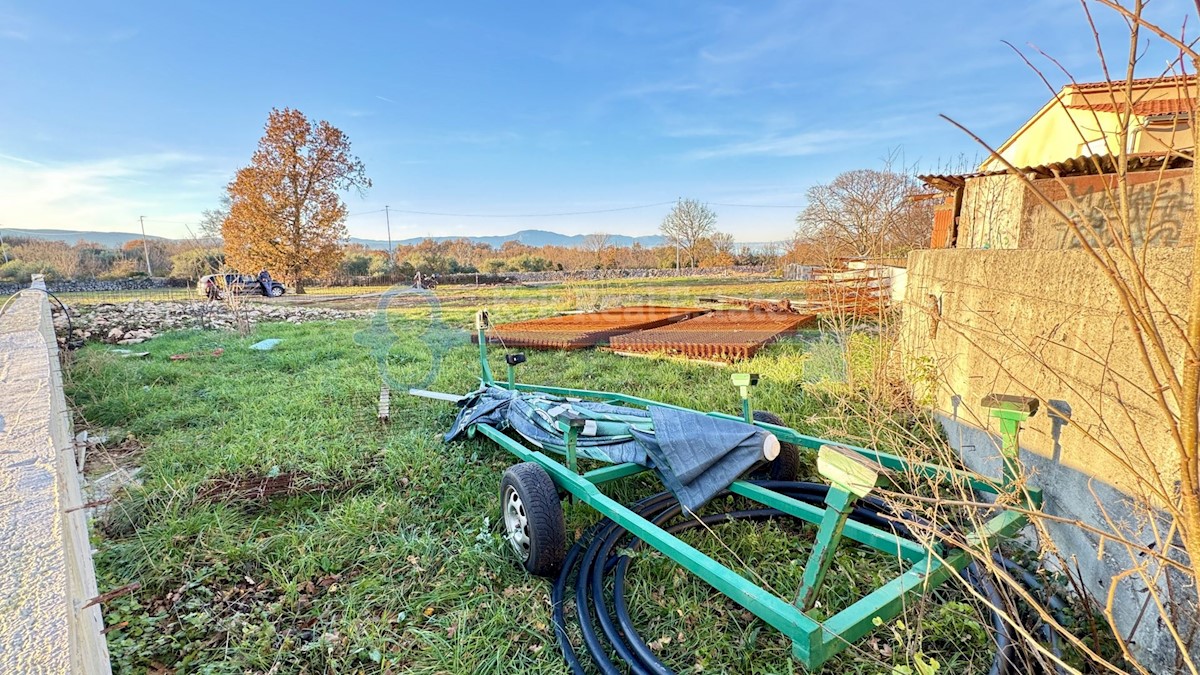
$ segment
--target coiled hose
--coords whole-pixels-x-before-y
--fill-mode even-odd
[[[623,672],[608,655],[613,652],[630,673],[663,675],[674,673],[654,653],[638,633],[630,617],[626,596],[626,578],[632,558],[618,551],[639,549],[643,542],[606,517],[592,527],[568,552],[562,570],[552,589],[554,628],[563,656],[573,672],[580,675],[586,672],[565,628],[565,598],[573,577],[576,615],[585,649],[595,667],[606,675],[616,675]],[[678,502],[670,492],[662,492],[639,501],[631,508],[637,514],[674,535],[698,527],[707,527],[735,521],[761,521],[790,516],[774,508],[758,508],[718,513],[668,524],[682,512]],[[859,499],[849,518],[912,540],[914,535],[898,520],[918,522],[910,513],[893,516],[893,510],[876,498]],[[991,620],[995,635],[997,651],[988,675],[1004,675],[1014,663],[1015,642],[1011,627],[993,610]],[[825,484],[807,482],[753,481],[758,485],[805,503],[822,506],[829,488]],[[989,577],[970,565],[962,577],[995,607],[1003,606],[999,592]],[[611,578],[611,605],[605,593],[607,578]],[[1007,567],[1010,561],[997,557]]]

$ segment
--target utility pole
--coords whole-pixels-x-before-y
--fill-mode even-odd
[[[148,278],[153,276],[150,261],[148,250],[148,245],[144,225],[144,216],[139,216],[139,220],[141,227],[143,247],[144,254]]]
[[[390,221],[389,206],[385,205],[385,219],[387,227],[388,249],[389,266],[394,265],[393,252],[393,248],[390,230]]]

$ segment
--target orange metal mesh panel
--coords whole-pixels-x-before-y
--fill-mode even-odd
[[[765,345],[800,327],[814,319],[815,315],[736,310],[718,310],[693,319],[665,326],[614,337],[610,341],[611,348],[616,351],[638,353],[664,353],[702,359],[728,361],[749,358]]]
[[[607,310],[524,321],[494,326],[486,337],[490,343],[499,343],[509,347],[522,347],[556,349],[578,349],[602,344],[614,336],[638,330],[661,326],[703,314],[709,310],[693,308],[646,306],[634,306]]]

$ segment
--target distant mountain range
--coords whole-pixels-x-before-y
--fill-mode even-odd
[[[72,244],[81,240],[91,242],[112,248],[119,247],[131,240],[142,239],[142,235],[138,234],[121,232],[102,232],[44,229],[24,229],[4,228],[0,230],[0,235],[7,237],[21,237],[48,240],[63,241]],[[147,239],[167,239],[148,234]]]
[[[111,247],[119,247],[128,241],[142,238],[140,234],[121,232],[96,232],[67,230],[2,228],[0,234],[12,237],[25,237],[73,243],[80,240],[92,242]],[[542,230],[523,230],[509,235],[464,237],[454,236],[428,237],[437,241],[443,241],[464,238],[498,248],[507,241],[516,241],[535,247],[550,245],[569,247],[580,247],[583,243],[586,235],[568,235]],[[610,246],[629,246],[636,242],[647,247],[661,245],[666,239],[657,235],[634,237],[622,235],[610,235]],[[388,243],[384,240],[350,237],[350,244],[360,244],[372,249],[386,250]],[[396,239],[392,245],[410,245],[419,243],[427,237]],[[165,239],[151,235],[147,239]]]
[[[98,232],[67,230],[2,228],[0,235],[7,237],[25,237],[74,243],[81,240],[92,242],[109,247],[119,247],[129,241],[142,238],[140,234],[123,232]],[[543,230],[522,230],[509,235],[463,237],[453,236],[427,237],[437,241],[443,241],[464,238],[474,242],[487,244],[497,249],[508,241],[515,241],[535,247],[550,245],[566,247],[581,247],[584,242],[586,235],[569,235]],[[657,235],[639,236],[609,235],[609,244],[615,246],[630,246],[637,243],[645,247],[659,246],[666,242],[664,237]],[[351,237],[349,243],[362,245],[372,249],[387,250],[387,240],[369,239]],[[416,237],[394,240],[393,246],[418,244],[426,237]],[[761,250],[771,242],[739,243],[738,248],[745,246],[753,250]],[[167,239],[148,234],[147,239]]]
[[[567,247],[579,247],[583,245],[586,235],[566,235],[550,231],[532,229],[519,231],[513,234],[494,236],[473,236],[467,237],[451,236],[418,237],[395,240],[393,245],[410,245],[417,244],[428,238],[437,241],[444,241],[464,238],[476,243],[482,243],[498,248],[508,241],[515,241],[534,247],[549,245]],[[665,238],[657,235],[635,237],[623,235],[609,235],[609,244],[613,246],[630,246],[637,243],[645,247],[657,246],[665,242]],[[387,240],[365,239],[351,237],[350,242],[377,249],[387,249]]]

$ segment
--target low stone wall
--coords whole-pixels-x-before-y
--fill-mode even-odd
[[[536,272],[470,273],[438,275],[439,284],[449,285],[470,284],[494,284],[529,283],[563,281],[586,281],[616,279],[666,278],[681,277],[735,277],[776,273],[777,267],[761,266],[739,266],[719,268],[641,269],[560,270]],[[376,277],[356,277],[329,284],[334,286],[341,285],[356,286],[411,282],[412,278],[392,279]]]
[[[778,268],[767,266],[736,266],[723,268],[647,269],[620,269],[487,273],[439,274],[438,283],[448,285],[473,284],[487,285],[557,281],[689,277],[735,277],[776,273]],[[47,290],[56,293],[85,292],[89,293],[120,292],[165,288],[182,288],[196,284],[195,280],[171,278],[148,278],[143,277],[121,280],[63,280],[46,282]],[[412,282],[411,278],[404,279],[383,277],[354,277],[327,282],[331,286],[361,286]],[[0,286],[0,297],[11,295],[27,286],[23,283],[2,282]]]
[[[189,285],[189,280],[168,278],[151,278],[142,277],[129,279],[111,280],[62,280],[45,282],[47,290],[54,293],[91,292],[116,292],[163,288],[183,288]],[[0,296],[11,295],[28,286],[24,283],[0,283]]]
[[[28,290],[13,299],[0,317],[0,590],[0,673],[44,673],[107,674],[111,672],[99,605],[83,606],[98,595],[81,492],[70,415],[63,392],[58,351],[47,296]]]

